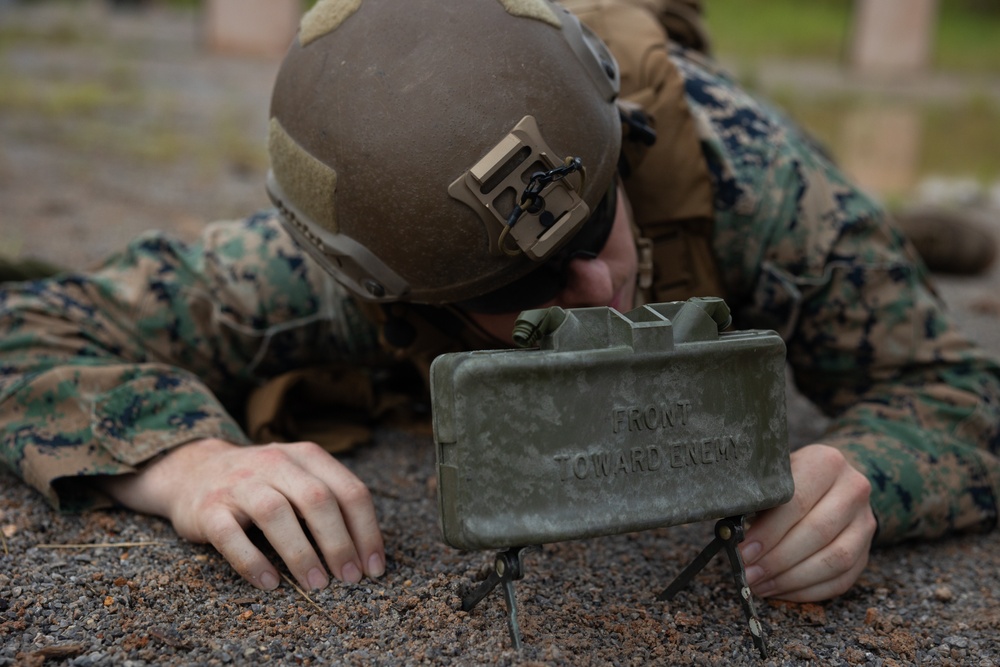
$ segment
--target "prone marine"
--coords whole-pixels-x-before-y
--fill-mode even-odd
[[[369,491],[334,455],[368,438],[365,424],[341,416],[362,410],[375,419],[399,412],[399,396],[425,380],[431,360],[448,351],[509,347],[516,314],[527,308],[609,306],[618,310],[698,296],[724,296],[738,328],[772,328],[784,339],[797,388],[832,418],[823,439],[792,452],[793,500],[756,516],[740,548],[755,595],[801,601],[825,599],[846,592],[863,572],[872,545],[996,527],[1000,475],[1000,363],[959,333],[928,281],[925,267],[881,206],[853,185],[804,133],[738,87],[702,51],[707,44],[691,3],[648,0],[417,0],[407,3],[406,21],[391,0],[320,0],[305,16],[275,82],[270,115],[268,191],[276,207],[240,221],[211,224],[191,246],[151,231],[94,271],[0,286],[0,457],[58,509],[78,509],[114,503],[169,519],[180,537],[211,544],[254,586],[273,589],[279,573],[246,533],[255,524],[305,589],[382,575],[387,554]],[[310,389],[341,408],[318,430],[297,398]]]

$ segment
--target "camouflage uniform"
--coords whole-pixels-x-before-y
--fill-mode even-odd
[[[1000,364],[958,334],[901,235],[886,224],[884,210],[850,184],[796,129],[685,52],[673,51],[711,176],[715,212],[713,246],[738,327],[773,327],[784,336],[798,387],[835,420],[823,441],[842,449],[873,483],[872,500],[883,542],[973,528],[988,529],[996,523],[1000,462],[996,457],[1000,422]],[[4,462],[59,507],[93,506],[103,500],[84,480],[91,475],[129,473],[160,452],[197,438],[216,437],[247,444],[238,415],[250,389],[287,370],[338,362],[362,365],[389,362],[392,356],[379,345],[377,331],[346,292],[294,245],[271,212],[244,221],[213,224],[189,248],[156,232],[143,236],[92,274],[8,285],[0,293],[0,449]]]

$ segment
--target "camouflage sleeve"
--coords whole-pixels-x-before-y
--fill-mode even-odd
[[[1000,478],[1000,364],[961,335],[928,284],[924,267],[878,205],[856,188],[794,126],[714,73],[678,53],[674,55],[684,74],[688,99],[698,123],[715,188],[717,215],[714,241],[731,303],[745,325],[777,329],[785,339],[797,387],[834,420],[823,442],[841,449],[872,483],[872,505],[879,523],[879,543],[938,536],[950,531],[995,527]]]
[[[242,222],[210,224],[198,242],[188,246],[157,232],[142,236],[91,274],[64,274],[53,279],[0,285],[0,460],[59,507],[105,503],[84,481],[88,475],[127,473],[158,453],[197,438],[216,437],[243,444],[248,441],[231,413],[255,384],[282,371],[327,360],[360,357],[376,349],[373,331],[341,289],[298,250],[273,216],[264,213]]]

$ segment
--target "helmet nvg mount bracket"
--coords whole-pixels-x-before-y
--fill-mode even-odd
[[[300,30],[278,73],[270,107],[268,192],[293,236],[341,283],[363,300],[447,304],[481,296],[525,276],[564,245],[583,227],[614,179],[622,135],[616,102],[619,84],[617,66],[604,45],[569,12],[547,0],[409,0],[402,18],[399,3],[388,0],[320,0],[303,17]]]
[[[531,176],[526,188],[524,173],[530,166],[541,163],[540,169],[530,169],[532,174],[543,175],[550,174],[557,168],[532,116],[525,116],[503,140],[461,177],[449,185],[449,193],[475,210],[483,218],[490,237],[492,253],[503,252],[512,256],[524,251],[532,260],[539,261],[548,256],[561,241],[571,236],[587,218],[589,209],[578,194],[582,187],[582,176],[579,170],[567,177],[538,184],[538,192],[531,192]],[[512,209],[510,205],[503,207],[500,200],[505,193],[509,196],[515,192],[521,195],[517,206],[528,204],[527,220],[502,214],[501,208]],[[517,248],[511,251],[502,242],[508,231],[516,242]],[[490,224],[492,216],[499,224]]]

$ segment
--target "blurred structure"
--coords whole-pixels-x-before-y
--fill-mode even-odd
[[[921,71],[927,68],[931,58],[938,11],[938,0],[855,0],[850,51],[850,63],[858,72],[892,74]]]
[[[206,0],[204,4],[203,37],[206,48],[215,53],[280,57],[285,53],[297,31],[302,8],[299,0]]]

